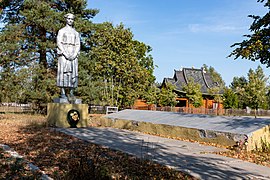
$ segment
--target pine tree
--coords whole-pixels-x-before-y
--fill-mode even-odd
[[[17,71],[24,67],[39,67],[33,72],[37,73],[32,77],[33,85],[31,92],[32,99],[36,99],[38,102],[47,100],[46,96],[50,98],[58,91],[54,91],[50,88],[54,88],[55,84],[56,66],[56,37],[58,30],[65,25],[64,14],[71,12],[76,16],[75,27],[81,34],[82,40],[82,50],[84,51],[90,48],[84,39],[89,37],[95,26],[91,23],[90,19],[94,17],[98,11],[94,10],[86,9],[86,1],[82,0],[78,0],[74,1],[70,0],[52,0],[48,1],[42,0],[12,0],[14,1],[2,0],[0,4],[1,13],[0,17],[5,26],[0,33],[0,47],[1,45],[0,55],[2,71],[2,76],[10,76]]]
[[[259,65],[255,71],[251,69],[249,70],[248,75],[248,82],[245,87],[245,96],[248,106],[254,109],[255,109],[255,118],[256,116],[256,112],[259,108],[263,108],[266,106],[267,100],[267,87],[266,85],[268,78],[264,75],[263,70]]]
[[[238,102],[238,107],[236,107],[242,109],[246,108],[247,104],[247,102],[245,96],[244,97],[245,91],[245,86],[247,85],[248,81],[244,76],[240,77],[234,77],[232,82],[230,86],[230,87],[232,90],[237,96]]]

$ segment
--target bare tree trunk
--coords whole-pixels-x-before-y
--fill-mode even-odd
[[[108,98],[109,100],[108,95],[107,84],[107,80],[104,75],[104,87],[105,85],[104,92],[105,102],[107,105],[108,102]]]
[[[38,47],[41,49],[39,49],[40,59],[40,63],[47,71],[48,66],[47,59],[47,54],[46,47],[42,46]],[[46,42],[46,30],[44,29],[42,29],[41,34],[41,40],[42,42]]]
[[[256,107],[254,111],[255,117],[256,119],[257,117],[257,109]]]
[[[121,84],[121,78],[120,78],[117,91],[116,104],[118,107],[118,101],[119,95],[119,91]]]
[[[113,78],[112,76],[111,85],[111,89],[112,93],[111,91],[112,97],[111,96],[112,101],[111,99],[111,105],[114,106],[114,83]]]

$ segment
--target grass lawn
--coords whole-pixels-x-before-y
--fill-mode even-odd
[[[6,153],[0,148],[0,179],[38,179],[41,175],[40,171],[32,173],[27,165],[27,161],[32,163],[40,168],[45,174],[54,179],[196,179],[184,173],[179,172],[164,166],[145,160],[141,160],[133,156],[128,155],[124,153],[106,148],[80,140],[71,136],[55,131],[51,128],[46,127],[46,119],[44,116],[36,115],[12,114],[0,114],[0,144],[5,144],[9,146],[25,158],[15,158]]]

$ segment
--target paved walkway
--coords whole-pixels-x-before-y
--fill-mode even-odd
[[[197,143],[193,143],[158,137],[124,130],[109,128],[57,128],[56,130],[72,135],[86,141],[108,147],[112,149],[119,150],[136,156],[140,158],[147,158],[149,159],[176,169],[180,171],[186,172],[196,177],[203,179],[270,179],[270,168],[243,161],[242,160],[225,157],[209,153],[207,152],[221,151],[225,149],[202,145]]]

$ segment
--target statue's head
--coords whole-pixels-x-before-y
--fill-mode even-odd
[[[69,13],[64,16],[66,20],[66,23],[71,26],[73,25],[75,17],[73,14]]]

